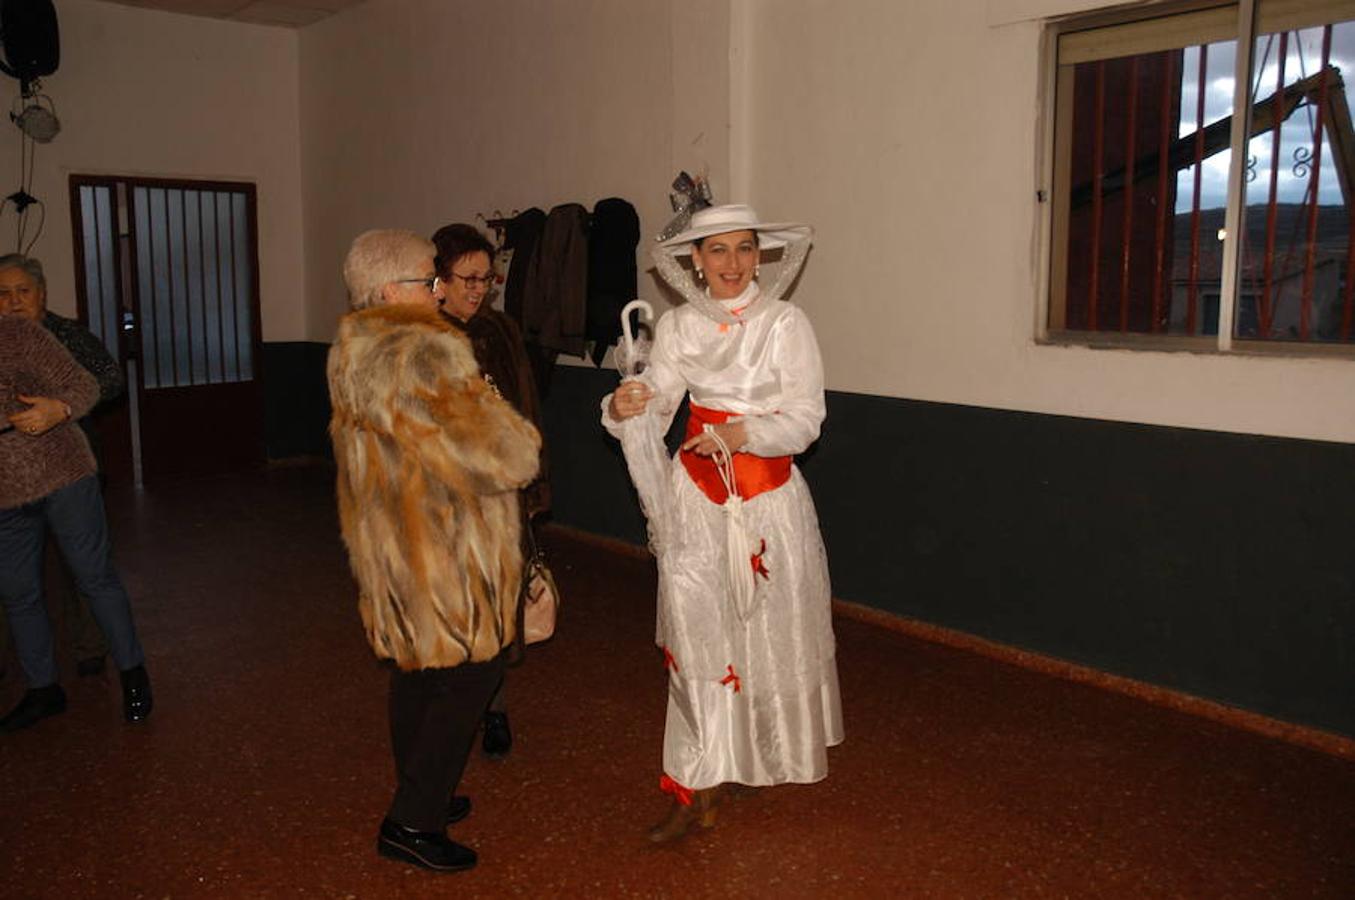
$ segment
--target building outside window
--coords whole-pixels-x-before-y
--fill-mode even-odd
[[[1048,309],[1044,332],[1049,340],[1227,350],[1282,350],[1301,353],[1355,347],[1355,287],[1351,235],[1355,196],[1355,142],[1350,99],[1355,70],[1355,3],[1345,0],[1245,0],[1239,3],[1192,4],[1056,24]]]

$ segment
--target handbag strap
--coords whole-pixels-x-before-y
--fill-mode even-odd
[[[526,532],[529,555],[525,562],[529,564],[533,561],[544,559],[544,555],[538,545],[532,520],[528,519],[523,526]]]

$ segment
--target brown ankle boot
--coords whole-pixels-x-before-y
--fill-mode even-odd
[[[651,828],[648,834],[649,840],[654,843],[662,843],[675,840],[685,835],[694,823],[698,823],[703,828],[714,827],[720,787],[693,791],[691,804],[686,805],[674,800],[665,819]]]

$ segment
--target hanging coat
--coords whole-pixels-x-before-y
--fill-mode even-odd
[[[513,251],[513,258],[504,291],[504,311],[522,328],[529,269],[535,256],[547,215],[538,208],[532,207],[520,213],[507,223],[503,248]]]
[[[609,198],[599,201],[594,207],[588,245],[587,336],[593,343],[591,355],[595,365],[600,365],[608,347],[615,344],[621,333],[620,314],[622,307],[637,296],[636,248],[640,237],[640,223],[635,208],[623,198]]]
[[[529,265],[522,312],[524,337],[529,344],[534,343],[545,349],[580,356],[584,355],[588,264],[588,211],[580,204],[570,203],[554,207],[547,217],[536,253]]]

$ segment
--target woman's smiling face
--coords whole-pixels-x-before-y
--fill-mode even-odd
[[[473,251],[464,255],[455,261],[445,275],[446,301],[444,307],[447,313],[464,322],[469,320],[478,312],[493,280],[493,268],[488,254],[482,251]]]
[[[729,232],[708,237],[693,247],[692,254],[694,264],[703,271],[713,299],[731,299],[739,296],[746,288],[752,279],[759,260],[759,251],[756,233],[751,230]]]

